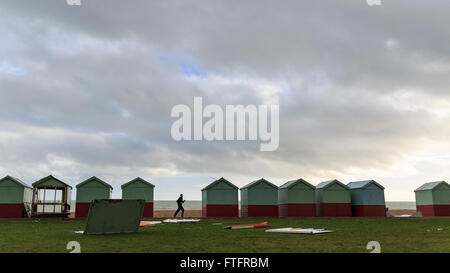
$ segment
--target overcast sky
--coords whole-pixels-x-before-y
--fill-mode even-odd
[[[139,176],[157,185],[154,199],[174,199],[180,191],[189,199],[201,199],[200,189],[215,178],[223,176],[240,187],[262,176],[279,185],[290,179],[303,178],[315,185],[322,181],[336,178],[345,183],[357,180],[374,179],[386,187],[386,199],[391,201],[414,200],[413,190],[425,182],[450,179],[450,0],[382,0],[383,6],[368,6],[365,0],[263,1],[154,1],[82,0],[82,6],[68,6],[64,0],[32,1],[0,1],[0,176],[12,175],[29,184],[50,173],[74,186],[93,174],[113,185],[115,197],[120,197],[120,184]],[[257,142],[175,142],[169,133],[174,119],[169,115],[173,106],[179,104],[193,105],[193,96],[202,96],[205,104],[280,104],[280,146],[276,152],[261,152]]]

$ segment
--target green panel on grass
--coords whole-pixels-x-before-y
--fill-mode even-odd
[[[84,234],[104,234],[127,233],[138,232],[145,204],[145,200],[121,200],[103,199],[101,200],[96,200],[92,202],[90,207]]]

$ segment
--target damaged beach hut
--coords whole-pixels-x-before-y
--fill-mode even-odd
[[[384,187],[372,179],[364,181],[351,182],[346,185],[350,188],[351,197],[352,215],[359,217],[386,217],[386,211],[384,191]]]
[[[279,205],[279,217],[316,217],[315,191],[315,187],[306,181],[302,179],[297,180],[289,181],[279,187],[278,195]]]
[[[144,218],[152,218],[153,216],[154,204],[153,206],[154,200],[154,190],[155,186],[149,182],[139,177],[126,183],[121,186],[122,190],[122,199],[127,200],[133,199],[138,200],[136,199],[141,199],[145,200],[145,203],[143,215]]]
[[[72,187],[69,185],[51,175],[43,178],[32,184],[33,188],[32,210],[32,216],[37,217],[68,217],[70,213],[70,206]]]
[[[344,184],[337,180],[331,180],[320,183],[316,187],[316,206],[317,216],[326,217],[352,217],[351,204],[350,189]]]
[[[422,213],[423,216],[450,216],[450,186],[447,182],[443,181],[435,182],[426,183],[417,189],[415,190],[416,204],[417,211]]]
[[[90,206],[92,201],[99,199],[110,199],[112,193],[113,187],[107,183],[98,178],[94,176],[77,185],[76,188],[77,190],[76,199],[75,218],[86,218],[88,215]]]
[[[203,217],[239,217],[238,196],[238,192],[239,188],[227,180],[222,177],[202,189],[202,213]]]
[[[30,207],[32,200],[32,188],[18,179],[10,176],[6,176],[0,180],[0,218],[23,218],[25,214],[25,206]]]
[[[277,186],[262,178],[262,179],[254,181],[241,188],[241,213],[242,217],[278,217],[278,188]]]

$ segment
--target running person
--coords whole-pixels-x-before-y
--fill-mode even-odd
[[[179,211],[183,212],[182,213],[181,217],[184,218],[184,213],[183,202],[184,204],[185,200],[183,200],[183,194],[180,194],[180,196],[177,200],[176,203],[177,201],[178,208],[175,213],[174,216],[175,219]]]

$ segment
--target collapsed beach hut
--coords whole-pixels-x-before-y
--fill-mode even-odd
[[[365,181],[350,182],[350,183],[346,185],[350,188],[351,197],[352,215],[359,217],[386,217],[386,211],[384,191],[384,187],[375,181],[373,180],[367,180]]]
[[[76,200],[75,217],[78,218],[86,218],[88,215],[90,205],[93,200],[100,199],[110,199],[112,193],[113,187],[107,183],[98,178],[94,176],[86,180],[76,186],[77,192],[76,196]]]
[[[238,192],[239,188],[227,180],[222,177],[202,189],[202,213],[203,217],[239,217],[238,196]]]
[[[278,188],[277,186],[262,178],[262,179],[254,181],[241,188],[241,213],[242,217],[278,217]]]
[[[0,218],[23,218],[25,214],[27,208],[31,207],[32,197],[32,188],[18,179],[10,176],[6,176],[0,180]]]
[[[153,218],[154,202],[154,185],[147,181],[139,177],[126,183],[121,186],[122,190],[122,199],[126,200],[127,199],[141,199],[145,200],[145,203],[143,215],[144,218]]]
[[[32,184],[33,188],[32,210],[32,216],[37,217],[68,217],[70,213],[70,207],[71,195],[72,187],[51,175],[43,178]]]
[[[103,199],[95,199],[90,207],[84,234],[90,235],[97,234],[108,234],[127,233],[138,232],[143,212],[145,201],[141,199],[137,200],[125,200]]]
[[[315,187],[303,179],[299,179],[286,182],[286,183],[279,187],[278,195],[279,203],[279,217],[316,217],[315,191]]]
[[[326,217],[352,217],[351,202],[350,189],[344,184],[337,180],[331,180],[320,183],[316,187],[316,208],[317,216]]]
[[[416,204],[417,211],[422,213],[423,216],[450,216],[450,186],[447,182],[443,181],[434,182],[426,183],[417,189],[415,190]]]

